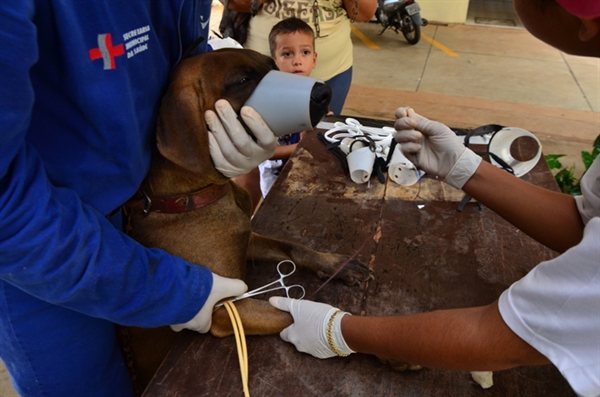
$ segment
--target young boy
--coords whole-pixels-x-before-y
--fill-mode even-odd
[[[402,144],[402,151],[410,158],[418,157],[421,168],[456,188],[460,188],[532,237],[561,254],[553,259],[539,264],[527,275],[512,285],[494,302],[486,306],[437,311],[401,316],[351,316],[328,305],[304,300],[299,301],[274,296],[269,300],[274,306],[291,313],[295,323],[281,332],[281,338],[295,344],[298,350],[323,358],[362,352],[442,369],[491,371],[530,365],[554,364],[580,396],[600,396],[600,156],[596,159],[582,179],[582,195],[575,197],[540,188],[495,167],[467,149],[448,127],[420,116],[412,108],[404,107],[396,111],[395,140]],[[514,7],[526,29],[539,39],[569,54],[600,58],[600,0],[514,0]]]
[[[274,25],[269,35],[269,45],[271,55],[280,71],[305,76],[309,76],[316,66],[317,54],[314,50],[315,46],[315,39],[313,30],[307,23],[298,18],[293,17],[281,21]],[[303,133],[296,133],[279,137],[278,144],[273,157],[259,165],[262,197],[266,196],[279,174],[285,162],[295,150],[301,138]]]
[[[316,66],[317,54],[314,50],[315,46],[315,39],[314,32],[308,24],[299,18],[292,17],[281,21],[274,25],[269,35],[269,44],[271,56],[274,60],[280,71],[297,74],[305,76],[309,76]]]
[[[292,17],[281,21],[272,27],[269,37],[270,53],[280,71],[305,76],[309,76],[316,65],[317,57],[315,50],[315,39],[314,32],[308,24],[299,18]],[[278,137],[278,145],[272,158],[260,164],[258,170],[254,170],[248,174],[234,179],[235,182],[249,191],[252,197],[254,211],[261,197],[265,197],[277,178],[285,162],[295,150],[303,133],[297,133]]]

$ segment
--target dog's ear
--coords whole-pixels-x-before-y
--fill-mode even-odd
[[[266,58],[269,58],[268,61],[270,68],[274,70],[279,70],[279,69],[273,58],[269,57]]]
[[[157,143],[160,154],[173,163],[197,175],[202,175],[211,179],[219,179],[219,174],[214,167],[209,153],[208,132],[204,116],[204,110],[199,96],[193,84],[175,84],[171,85],[163,98],[158,118],[157,133]]]
[[[278,66],[276,65],[275,61],[272,57],[264,55],[260,53],[253,51],[251,57],[252,55],[257,63],[258,64],[262,64],[266,66],[265,74],[270,70],[279,70]]]

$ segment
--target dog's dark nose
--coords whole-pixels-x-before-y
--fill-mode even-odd
[[[311,91],[310,102],[310,113],[311,125],[316,126],[320,121],[327,113],[329,109],[329,104],[331,99],[332,91],[331,87],[325,84],[316,82],[313,87]]]
[[[331,99],[332,92],[331,87],[323,83],[318,82],[312,87],[311,96],[311,101],[319,105],[328,106]]]

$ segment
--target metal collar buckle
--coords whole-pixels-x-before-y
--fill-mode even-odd
[[[144,206],[142,210],[142,212],[145,214],[143,215],[148,215],[150,212],[152,204],[152,201],[150,197],[145,191],[146,190],[141,190],[141,192],[144,197],[145,203],[144,201]]]

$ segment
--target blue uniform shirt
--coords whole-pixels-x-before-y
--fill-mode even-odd
[[[198,312],[212,288],[212,277],[207,268],[191,265],[160,250],[144,248],[113,227],[105,217],[134,193],[148,170],[151,153],[155,145],[155,123],[160,102],[170,72],[188,46],[199,36],[208,37],[211,1],[105,0],[87,1],[42,0],[2,1],[0,9],[0,283],[5,282],[43,301],[125,325],[152,326],[186,322]],[[206,39],[196,51],[206,50]]]

